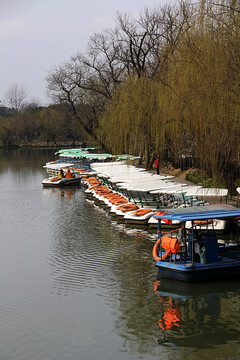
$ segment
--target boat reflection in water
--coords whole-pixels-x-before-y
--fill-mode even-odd
[[[217,345],[231,342],[239,344],[240,336],[240,331],[239,324],[240,320],[239,307],[238,308],[240,292],[238,281],[190,284],[168,279],[160,278],[160,272],[157,278],[153,285],[154,291],[159,301],[160,317],[157,321],[158,327],[161,331],[161,336],[158,340],[159,344],[201,349],[212,348]]]

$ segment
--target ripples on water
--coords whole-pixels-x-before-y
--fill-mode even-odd
[[[52,223],[51,226],[54,238],[53,247],[49,261],[53,269],[52,274],[56,276],[56,288],[64,290],[65,286],[82,292],[83,287],[91,287],[98,286],[102,292],[107,287],[113,288],[115,283],[117,287],[117,278],[113,282],[114,271],[111,270],[127,265],[129,261],[133,262],[141,255],[141,244],[149,240],[144,232],[127,229],[123,226],[113,222],[108,214],[99,207],[95,206],[92,202],[86,201],[83,192],[79,192],[76,199],[66,199],[70,206],[67,210],[60,207],[53,215],[51,219]],[[127,233],[132,234],[134,241],[130,243]],[[132,256],[138,256],[135,260]],[[60,202],[66,200],[62,198]],[[71,205],[75,202],[75,206]]]
[[[92,360],[125,359],[203,359],[207,357],[213,359],[237,359],[239,354],[240,326],[240,316],[239,281],[232,282],[191,285],[170,281],[162,281],[157,278],[157,270],[151,255],[152,248],[156,235],[145,230],[128,228],[112,220],[108,213],[90,201],[86,200],[83,188],[60,189],[42,189],[41,182],[45,174],[41,166],[51,158],[48,154],[43,158],[30,154],[14,155],[8,154],[8,161],[0,163],[0,198],[1,202],[0,223],[1,228],[0,279],[0,318],[1,322],[0,335],[0,359],[6,360],[51,359],[65,360],[76,359]]]
[[[56,234],[57,242],[53,252],[54,256],[51,260],[51,264],[54,268],[55,286],[58,291],[83,291],[85,287],[96,288],[98,296],[103,296],[114,311],[116,318],[114,329],[123,340],[126,347],[137,353],[154,357],[163,352],[166,356],[180,348],[189,348],[185,355],[198,358],[197,354],[212,349],[214,354],[218,346],[232,342],[233,357],[240,340],[239,318],[239,301],[238,282],[230,282],[211,285],[181,284],[169,281],[162,282],[158,280],[154,281],[157,273],[151,260],[151,251],[156,235],[143,230],[127,228],[123,225],[112,221],[111,217],[103,210],[92,202],[80,202],[78,210],[69,214],[67,222],[73,220],[74,227],[66,229],[60,221]],[[61,234],[65,240],[61,241]]]

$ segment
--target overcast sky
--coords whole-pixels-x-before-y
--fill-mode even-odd
[[[102,32],[105,28],[114,27],[117,11],[127,13],[137,17],[144,8],[162,5],[171,0],[0,0],[0,105],[4,104],[5,96],[8,89],[16,83],[28,93],[28,100],[37,99],[41,105],[47,105],[50,101],[46,94],[46,77],[53,66],[62,64],[77,52],[86,53],[89,37],[97,32]]]

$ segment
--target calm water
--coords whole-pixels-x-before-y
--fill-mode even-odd
[[[55,158],[52,151],[0,151],[0,228],[1,232],[0,273],[0,360],[63,360],[178,359],[240,359],[240,294],[238,281],[200,285],[190,285],[168,281],[160,283],[157,277],[157,270],[152,259],[151,252],[155,236],[144,231],[135,231],[114,223],[105,212],[86,200],[83,187],[60,190],[43,189],[41,183],[46,174],[42,167],[47,161]]]

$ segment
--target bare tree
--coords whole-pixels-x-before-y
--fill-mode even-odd
[[[177,43],[186,21],[187,16],[180,15],[169,7],[161,7],[150,10],[146,8],[138,20],[134,19],[127,15],[118,13],[117,16],[116,27],[112,29],[107,29],[103,32],[92,36],[89,41],[87,55],[79,54],[74,56],[66,63],[53,69],[47,78],[47,87],[49,95],[57,102],[67,102],[71,104],[75,117],[89,135],[96,139],[99,115],[103,114],[107,104],[119,86],[128,78],[145,78],[152,79],[157,76],[162,71],[164,60],[161,59],[166,56],[167,50],[170,46],[172,51],[173,45]],[[83,110],[87,110],[87,112],[83,113]]]
[[[47,85],[48,92],[57,103],[70,103],[75,118],[86,133],[92,137],[95,141],[99,142],[103,150],[107,150],[104,145],[99,140],[96,132],[95,131],[98,125],[98,117],[99,109],[101,106],[101,97],[104,97],[99,87],[98,91],[93,91],[91,81],[91,77],[89,73],[90,69],[85,63],[85,58],[79,54],[63,65],[56,68],[54,70],[47,78],[48,86]]]
[[[21,86],[17,84],[13,84],[8,90],[5,95],[6,102],[8,106],[15,110],[16,112],[23,108],[24,104],[24,100],[26,99],[27,95],[27,93],[25,89]]]

